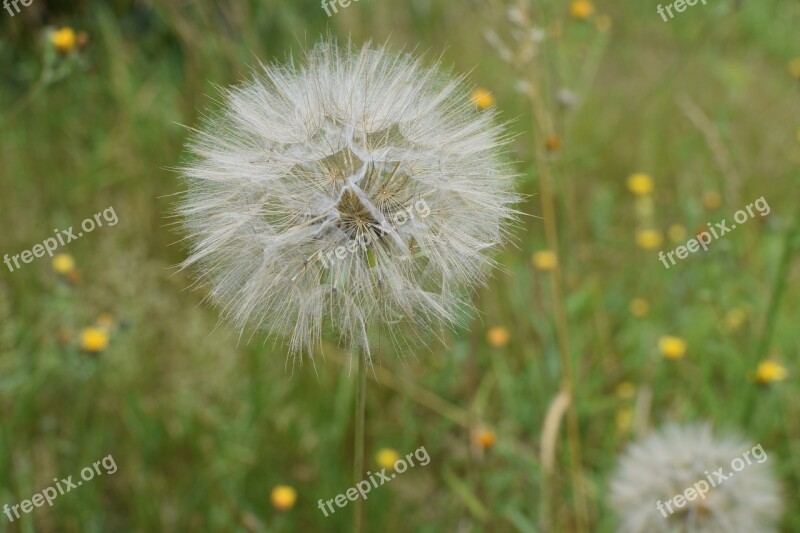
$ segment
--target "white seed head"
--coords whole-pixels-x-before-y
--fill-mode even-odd
[[[193,137],[190,147],[194,159],[182,169],[189,189],[179,206],[192,248],[182,267],[195,267],[200,281],[210,287],[209,297],[221,307],[223,316],[242,328],[264,329],[289,339],[291,353],[312,352],[328,325],[348,344],[366,342],[366,329],[373,324],[390,325],[390,333],[397,334],[396,325],[406,320],[424,329],[453,324],[468,304],[465,291],[485,282],[490,250],[504,240],[517,213],[512,207],[519,199],[513,188],[514,175],[502,152],[508,140],[492,112],[480,112],[470,103],[467,83],[404,54],[395,54],[368,44],[359,50],[325,41],[286,66],[265,66],[250,82],[224,91],[223,106]]]
[[[611,504],[621,520],[618,531],[626,533],[775,533],[782,507],[779,486],[771,471],[770,461],[775,461],[758,445],[754,447],[745,440],[735,437],[715,438],[708,424],[683,426],[670,425],[629,447],[622,457],[611,483]],[[685,503],[678,508],[674,502],[665,504],[680,494]],[[708,489],[702,498],[696,491]],[[663,510],[658,510],[659,501]]]

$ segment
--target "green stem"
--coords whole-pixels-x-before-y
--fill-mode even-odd
[[[788,280],[791,261],[796,252],[798,237],[800,233],[800,210],[797,211],[792,228],[787,233],[782,256],[780,260],[771,292],[767,310],[765,315],[763,331],[757,351],[757,363],[766,357],[773,337],[775,325],[777,321],[777,314]]]
[[[355,428],[354,451],[354,485],[362,480],[364,476],[364,457],[366,394],[367,358],[366,353],[358,352],[357,383],[355,409]],[[362,533],[363,515],[363,500],[359,498],[355,500],[355,533]]]
[[[784,247],[770,294],[769,300],[763,323],[762,333],[756,349],[754,365],[756,365],[768,356],[774,333],[775,326],[778,320],[777,314],[789,278],[791,262],[800,245],[798,238],[800,234],[800,209],[795,214],[793,225],[786,234]],[[744,419],[747,423],[751,422],[755,412],[757,393],[756,387],[750,387],[746,397]]]

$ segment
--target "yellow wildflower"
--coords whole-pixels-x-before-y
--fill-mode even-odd
[[[92,327],[82,329],[80,337],[80,346],[82,350],[91,353],[98,353],[103,351],[108,347],[109,341],[109,336],[107,331],[103,329]]]
[[[393,470],[395,464],[397,460],[401,458],[398,452],[391,448],[382,448],[377,452],[375,457],[378,465],[382,468],[389,470]]]
[[[647,230],[641,230],[636,232],[636,243],[641,249],[650,250],[657,248],[662,242],[662,235],[656,230],[649,229]]]
[[[52,33],[50,39],[52,44],[61,52],[68,52],[76,46],[77,40],[77,36],[74,30],[68,27],[64,27]]]
[[[510,337],[509,331],[504,327],[498,326],[490,329],[487,334],[487,339],[490,345],[497,348],[501,348],[507,345],[509,341]]]
[[[483,450],[487,450],[493,447],[497,441],[497,437],[495,432],[491,430],[487,429],[482,429],[475,432],[473,438],[476,445]]]
[[[709,191],[703,194],[703,203],[707,209],[711,210],[716,209],[720,207],[722,203],[722,197],[718,192],[714,191]]]
[[[557,265],[557,256],[552,250],[541,250],[536,252],[532,256],[532,265],[539,270],[547,271],[553,270]]]
[[[756,371],[755,378],[756,382],[763,385],[766,385],[773,382],[786,380],[787,372],[784,367],[772,361],[766,360],[759,363]]]
[[[584,20],[590,17],[594,12],[594,7],[591,1],[587,0],[573,0],[570,5],[569,8],[570,15],[574,18]]]
[[[471,98],[474,105],[480,109],[487,109],[491,107],[495,104],[495,98],[491,92],[485,89],[477,88],[472,93]]]
[[[633,194],[641,196],[650,194],[654,188],[654,183],[652,177],[645,173],[634,173],[628,179],[627,184],[628,188]]]
[[[57,254],[53,257],[52,262],[52,267],[55,272],[61,275],[65,275],[74,270],[75,266],[75,261],[71,255],[62,253],[63,254]]]
[[[271,502],[273,507],[280,511],[286,511],[292,508],[295,504],[297,497],[297,492],[293,487],[286,485],[278,485],[271,490]]]
[[[682,338],[671,336],[662,336],[658,342],[659,350],[664,357],[674,360],[679,359],[684,357],[687,346],[686,342]]]

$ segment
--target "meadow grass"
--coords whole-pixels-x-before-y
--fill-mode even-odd
[[[767,450],[788,502],[782,530],[800,531],[800,385],[798,381],[798,164],[800,160],[800,83],[787,72],[786,63],[799,53],[796,37],[800,7],[790,2],[737,3],[713,0],[664,24],[653,6],[634,1],[595,3],[596,13],[585,21],[569,16],[568,2],[537,1],[533,24],[546,30],[534,78],[560,147],[548,152],[529,97],[517,83],[527,71],[503,62],[481,34],[492,27],[508,43],[514,35],[501,2],[360,0],[329,19],[317,1],[151,3],[83,1],[70,4],[37,0],[19,16],[1,18],[0,60],[5,72],[0,88],[0,253],[13,255],[113,204],[120,221],[63,247],[77,262],[70,280],[54,272],[47,257],[0,277],[0,504],[13,504],[111,453],[119,471],[96,479],[12,524],[0,518],[0,531],[349,531],[353,520],[349,507],[325,519],[316,504],[351,487],[354,377],[348,356],[329,343],[302,366],[293,367],[281,344],[232,330],[174,266],[185,257],[170,209],[183,185],[172,170],[184,159],[183,142],[206,108],[218,106],[218,87],[243,81],[258,61],[283,61],[328,33],[360,43],[368,39],[437,57],[492,93],[511,130],[525,213],[516,244],[497,254],[504,270],[473,298],[481,314],[427,349],[397,353],[387,339],[381,342],[367,397],[367,469],[376,470],[375,451],[389,446],[403,455],[425,445],[432,462],[410,470],[364,501],[367,531],[577,531],[576,501],[586,500],[588,531],[613,531],[617,523],[607,504],[607,482],[626,443],[666,421],[710,420],[716,427],[740,430]],[[565,421],[557,432],[553,472],[543,471],[542,434],[548,410],[562,388],[564,357],[558,342],[559,305],[568,337],[581,465],[571,462]],[[727,217],[763,195],[771,209],[668,270],[658,261],[657,252],[674,248],[666,229],[680,224],[687,234]],[[531,254],[547,248],[546,221],[557,232],[561,297],[552,297],[553,271],[532,266]],[[47,30],[61,25],[87,32],[89,44],[65,58],[48,43]],[[80,350],[80,331],[102,316],[111,338],[108,347],[93,355]],[[763,360],[774,360],[789,372],[786,380],[759,386],[752,377]],[[270,505],[270,491],[278,484],[292,485],[299,495],[292,509],[281,512]],[[634,172],[650,173],[655,185],[645,204],[625,187]],[[672,361],[658,353],[658,339],[668,334],[686,341],[686,355]],[[664,242],[652,250],[636,246],[636,232],[644,227],[657,230]],[[554,215],[544,222],[542,172],[550,172]],[[561,109],[553,96],[564,87],[578,96],[575,108]],[[507,343],[486,336],[498,326],[508,333]],[[636,297],[647,302],[647,312],[629,310]],[[478,437],[489,428],[497,443]]]

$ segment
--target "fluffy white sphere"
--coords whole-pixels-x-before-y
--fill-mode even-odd
[[[222,315],[241,327],[263,328],[290,339],[291,352],[313,352],[327,324],[348,343],[366,343],[367,331],[373,324],[394,325],[404,320],[424,329],[455,323],[460,309],[469,307],[463,291],[484,282],[491,248],[502,242],[516,213],[512,206],[520,199],[513,189],[514,174],[501,153],[507,141],[492,112],[479,112],[470,101],[464,80],[441,72],[439,66],[426,67],[408,54],[395,54],[368,44],[359,50],[325,41],[306,53],[301,61],[284,66],[268,65],[252,81],[225,91],[222,109],[194,134],[190,147],[193,157],[183,170],[189,189],[179,207],[192,247],[183,267],[196,267],[200,281],[210,287],[210,298],[222,308]]]
[[[709,425],[694,425],[686,426],[668,425],[661,431],[650,435],[640,443],[632,444],[621,458],[617,471],[611,483],[611,504],[621,520],[619,531],[626,533],[775,533],[782,507],[779,486],[771,471],[770,458],[760,445],[755,446],[737,437],[715,438]],[[678,506],[673,500],[678,495],[683,495],[682,505]]]

